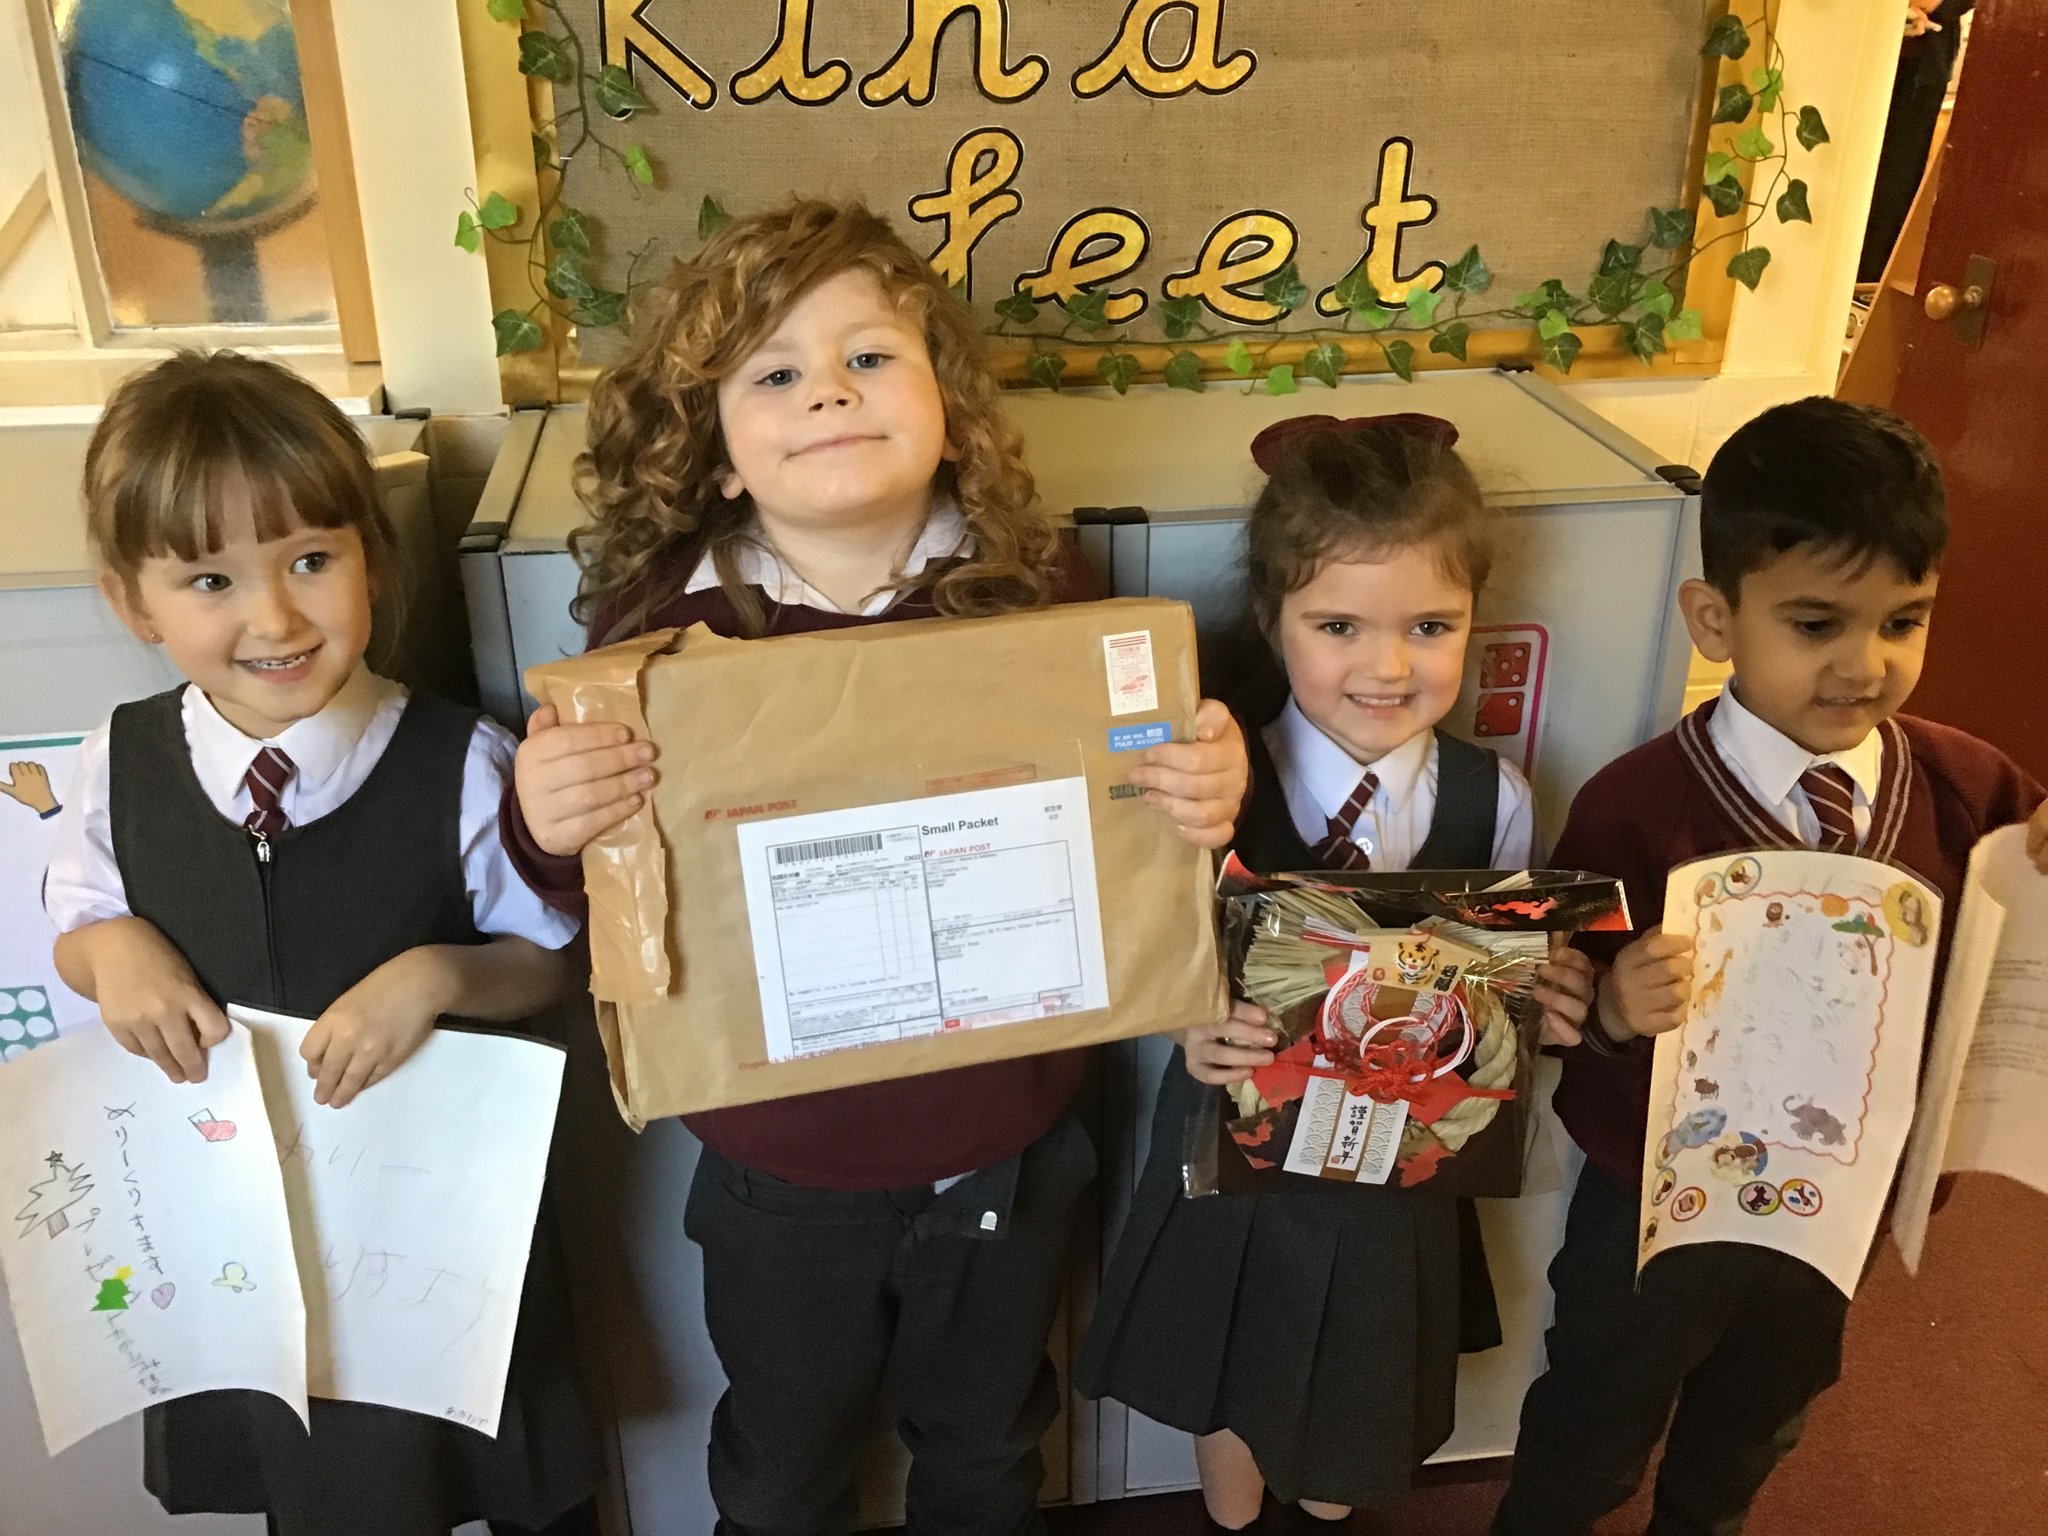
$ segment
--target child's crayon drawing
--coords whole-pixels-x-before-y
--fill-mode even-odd
[[[1683,1024],[1658,1040],[1646,1150],[1641,1259],[1701,1241],[1745,1241],[1783,1248],[1821,1268],[1847,1292],[1855,1284],[1910,1122],[1940,898],[1899,870],[1852,857],[1797,851],[1764,851],[1705,861],[1672,872],[1663,928],[1692,940],[1694,985]]]

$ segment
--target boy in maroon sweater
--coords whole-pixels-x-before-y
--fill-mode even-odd
[[[1742,1243],[1704,1244],[1668,1251],[1636,1277],[1638,1205],[1654,1037],[1682,1022],[1691,986],[1690,940],[1657,931],[1669,869],[1707,855],[1757,848],[1812,847],[1898,863],[1942,891],[1947,945],[1971,848],[1986,831],[2031,817],[2029,851],[2048,874],[2048,810],[2041,785],[1991,746],[1955,729],[1897,714],[1919,677],[1947,528],[1942,478],[1923,438],[1892,413],[1816,397],[1771,409],[1736,432],[1706,474],[1701,524],[1704,578],[1683,584],[1679,605],[1697,648],[1735,671],[1722,696],[1601,771],[1578,795],[1552,862],[1620,877],[1647,931],[1586,946],[1606,967],[1582,1043],[1566,1052],[1556,1111],[1588,1157],[1550,1277],[1556,1301],[1545,1375],[1529,1388],[1510,1487],[1495,1517],[1495,1536],[1582,1536],[1635,1492],[1659,1437],[1666,1438],[1648,1536],[1735,1536],[1767,1475],[1797,1441],[1809,1403],[1837,1379],[1847,1299],[1816,1270],[1782,1253]]]

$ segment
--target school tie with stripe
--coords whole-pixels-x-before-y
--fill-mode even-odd
[[[1854,786],[1847,772],[1832,763],[1817,763],[1802,773],[1798,785],[1806,795],[1819,823],[1820,831],[1816,846],[1820,852],[1853,853],[1859,843],[1854,820]]]
[[[295,773],[295,765],[285,752],[275,746],[265,745],[256,756],[245,774],[243,785],[250,797],[253,808],[244,823],[246,830],[260,838],[268,839],[284,831],[291,824],[281,808],[281,793]]]
[[[1363,774],[1358,784],[1336,814],[1327,818],[1327,834],[1311,850],[1326,868],[1365,871],[1371,868],[1370,854],[1354,840],[1359,821],[1380,785],[1377,776],[1369,771]]]

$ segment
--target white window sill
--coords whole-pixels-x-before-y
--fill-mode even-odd
[[[57,345],[46,351],[20,349],[27,338],[17,333],[11,346],[0,346],[0,428],[36,425],[86,424],[96,420],[106,399],[122,379],[172,354],[175,346],[141,346],[116,350],[93,350]],[[335,351],[259,345],[251,336],[248,349],[292,368],[329,396],[346,414],[359,417],[377,414],[385,408],[382,371],[376,364],[350,364]]]

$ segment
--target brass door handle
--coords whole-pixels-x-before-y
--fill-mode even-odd
[[[1989,296],[1981,285],[1972,285],[1961,290],[1947,284],[1937,284],[1929,289],[1925,297],[1924,306],[1928,318],[1938,321],[1951,320],[1958,312],[1981,309]]]
[[[1975,347],[1982,341],[1987,321],[1996,266],[1988,257],[1973,255],[1967,260],[1960,284],[1936,283],[1928,289],[1923,298],[1924,312],[1931,321],[1953,323],[1955,339],[1964,346]]]

